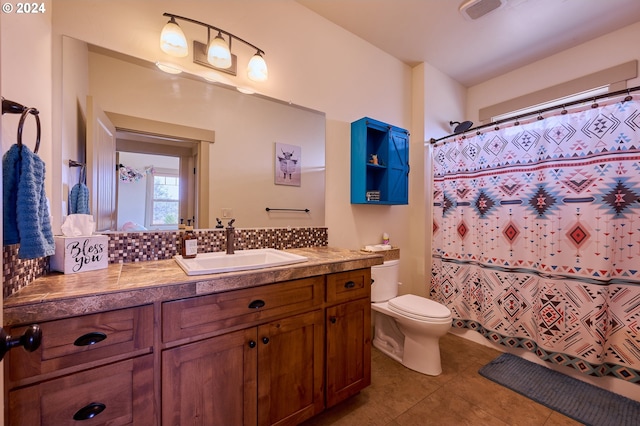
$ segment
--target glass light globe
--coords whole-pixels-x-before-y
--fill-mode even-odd
[[[170,55],[177,57],[186,57],[188,54],[188,47],[186,38],[182,30],[173,17],[172,17],[170,21],[164,26],[161,33],[160,42],[161,50]]]
[[[208,62],[212,65],[218,68],[229,68],[232,64],[231,53],[228,46],[226,42],[219,33],[210,43],[208,47],[207,58]]]
[[[258,82],[262,82],[267,80],[268,76],[268,71],[266,63],[263,57],[262,57],[259,52],[253,56],[249,62],[247,69],[248,78],[254,81]]]

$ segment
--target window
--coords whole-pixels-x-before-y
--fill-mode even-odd
[[[147,197],[147,213],[145,226],[150,229],[176,228],[179,221],[179,210],[180,204],[179,193],[179,180],[178,171],[162,169],[155,169],[153,175],[153,179],[148,179],[146,195]]]

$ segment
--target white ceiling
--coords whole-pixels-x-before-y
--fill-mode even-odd
[[[525,65],[636,22],[640,21],[640,0],[507,0],[504,6],[476,20],[465,19],[457,9],[466,0],[296,0],[301,4],[411,66],[425,61],[467,87],[472,86]],[[593,60],[598,61],[602,52],[593,52]]]

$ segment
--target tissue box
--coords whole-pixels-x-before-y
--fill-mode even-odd
[[[55,244],[55,253],[50,259],[50,266],[52,270],[63,272],[69,274],[107,268],[108,264],[108,235],[97,235],[78,237],[54,236]]]

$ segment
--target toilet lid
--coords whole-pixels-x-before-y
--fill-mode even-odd
[[[428,320],[433,318],[442,319],[450,317],[451,313],[447,307],[439,303],[421,296],[410,294],[399,296],[388,301],[388,306],[392,311],[417,319]]]

